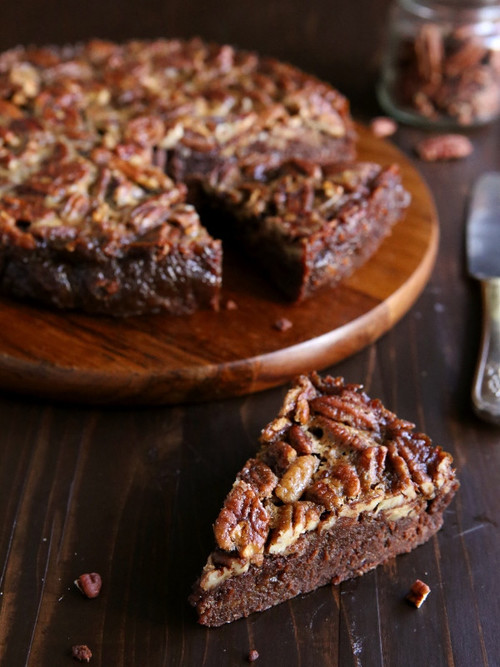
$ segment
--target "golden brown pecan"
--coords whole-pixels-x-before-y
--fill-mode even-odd
[[[214,532],[217,544],[222,549],[229,551],[236,550],[242,558],[248,558],[263,551],[269,528],[269,516],[253,487],[240,479],[235,485],[225,500],[224,506],[214,524]]]
[[[278,478],[273,472],[270,467],[258,459],[249,459],[237,477],[251,486],[260,498],[265,498],[271,495],[278,482]]]
[[[343,502],[343,485],[339,480],[327,477],[323,477],[310,485],[307,489],[305,494],[305,498],[324,507],[329,511],[332,511],[339,507]]]
[[[310,482],[314,473],[317,469],[319,465],[319,458],[313,455],[304,455],[299,457],[292,463],[279,482],[275,490],[275,494],[279,499],[285,503],[291,503],[297,501],[305,490]]]
[[[345,399],[345,397],[335,396],[323,396],[313,399],[310,403],[311,409],[316,413],[337,421],[342,422],[360,429],[378,430],[379,424],[376,416],[369,406],[359,404]]]
[[[288,437],[290,443],[299,455],[309,454],[313,453],[313,446],[314,444],[310,434],[302,429],[298,424],[293,424],[289,431]]]
[[[262,458],[280,478],[297,456],[297,451],[287,443],[281,440],[279,440],[266,447],[262,454]]]

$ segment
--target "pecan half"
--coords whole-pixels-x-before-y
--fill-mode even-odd
[[[241,479],[235,485],[227,497],[223,507],[214,525],[214,533],[216,541],[219,547],[227,551],[237,550],[241,557],[248,558],[263,551],[269,528],[269,516],[254,488]]]
[[[304,455],[299,457],[292,463],[279,482],[275,490],[275,495],[285,503],[291,503],[297,501],[301,496],[310,482],[314,473],[317,469],[319,465],[319,459],[313,455]]]
[[[417,153],[422,160],[432,162],[439,161],[460,159],[469,156],[473,151],[473,146],[470,140],[465,136],[458,134],[444,134],[427,138],[418,142],[415,147]]]
[[[313,503],[306,501],[298,501],[293,503],[284,505],[279,507],[275,521],[275,525],[271,533],[267,548],[267,551],[272,554],[282,553],[292,546],[303,533],[315,529],[318,525],[320,518],[322,509]]]

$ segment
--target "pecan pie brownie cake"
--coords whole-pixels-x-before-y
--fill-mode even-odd
[[[377,400],[370,399],[359,385],[347,384],[342,379],[314,374],[300,376],[287,394],[279,414],[262,432],[260,450],[240,471],[214,524],[215,546],[189,599],[198,611],[200,624],[217,626],[262,610],[328,583],[336,583],[364,573],[396,555],[409,551],[430,538],[442,525],[444,511],[458,488],[451,456],[433,444],[427,436],[414,430],[414,425],[394,415]]]
[[[285,197],[267,234],[271,257],[262,256],[264,262],[284,261],[278,283],[294,283],[291,298],[302,297],[329,280],[329,271],[341,278],[340,262],[351,268],[373,251],[379,239],[402,210],[400,180],[394,171],[362,178],[354,167],[354,177],[338,175],[328,187],[331,164],[352,162],[355,156],[355,134],[347,100],[333,88],[290,65],[225,46],[210,45],[197,39],[189,40],[136,41],[120,44],[95,40],[75,47],[15,48],[0,55],[0,290],[17,297],[30,297],[59,307],[119,315],[158,311],[185,313],[200,307],[217,307],[221,282],[221,247],[202,226],[194,208],[201,185],[211,183],[230,164],[244,176],[243,189],[257,188],[239,218],[238,229],[253,203],[268,210],[259,235],[264,239],[273,206],[290,183],[298,195]],[[282,280],[290,267],[290,240],[311,222],[309,249],[291,263],[292,280]],[[335,250],[341,234],[333,218],[344,216],[342,204],[361,202],[342,229],[355,232]],[[289,178],[289,166],[279,166],[291,159],[303,162],[303,173]],[[267,173],[272,180],[269,192],[274,202],[266,201],[261,180]],[[260,174],[258,187],[249,183],[248,169]],[[227,200],[227,179],[218,190]],[[323,268],[331,259],[335,266]],[[280,250],[278,238],[286,243]]]

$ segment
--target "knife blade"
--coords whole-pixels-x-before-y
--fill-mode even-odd
[[[478,358],[472,390],[472,404],[477,415],[488,421],[500,424],[500,172],[490,172],[481,176],[475,184],[473,189],[466,231],[467,262],[470,275],[481,283],[483,310],[482,334]]]

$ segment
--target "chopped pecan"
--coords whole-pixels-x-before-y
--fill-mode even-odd
[[[285,332],[293,327],[293,323],[287,318],[283,317],[278,319],[274,322],[273,327],[277,330],[281,332]]]
[[[281,440],[279,440],[266,447],[261,456],[264,461],[277,475],[281,477],[291,464],[297,457],[297,451],[287,443]]]
[[[77,587],[82,593],[84,595],[89,598],[93,598],[97,597],[100,593],[102,585],[102,580],[100,574],[93,572],[95,573],[86,573],[79,576],[74,582]]]
[[[272,442],[278,438],[290,427],[291,423],[289,419],[285,416],[281,416],[274,420],[262,431],[261,436],[261,442]]]
[[[425,601],[431,590],[429,586],[424,582],[418,579],[417,578],[412,585],[410,590],[406,597],[407,600],[412,603],[415,607],[419,608]]]
[[[90,662],[92,656],[92,652],[87,645],[74,645],[72,648],[72,657],[81,662]]]

